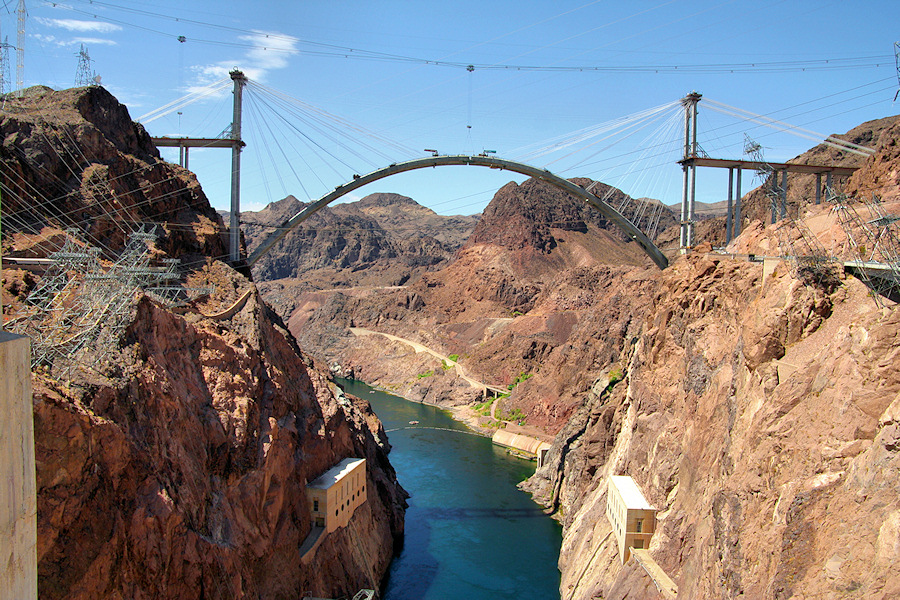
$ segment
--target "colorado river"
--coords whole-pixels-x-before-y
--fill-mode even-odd
[[[355,381],[339,380],[340,385],[348,392],[368,400],[383,423],[392,446],[390,457],[400,483],[411,494],[406,520],[404,549],[392,562],[383,596],[384,600],[515,599],[558,599],[560,578],[557,563],[561,541],[561,527],[546,515],[527,495],[515,486],[534,472],[535,463],[510,456],[487,438],[476,435],[441,409],[412,402],[381,392]]]

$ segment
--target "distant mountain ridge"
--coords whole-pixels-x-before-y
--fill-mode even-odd
[[[305,280],[314,289],[363,285],[400,285],[417,278],[426,270],[432,269],[448,262],[473,229],[479,216],[442,216],[403,195],[377,192],[358,201],[324,207],[280,241],[254,268],[254,275],[258,281],[270,281],[288,278]],[[242,214],[242,226],[249,252],[261,243],[274,229],[306,206],[292,195],[255,212],[249,211]]]

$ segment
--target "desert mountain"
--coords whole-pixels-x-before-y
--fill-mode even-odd
[[[65,245],[70,266],[37,274],[4,263],[2,291],[5,327],[26,323],[42,304],[25,302],[39,285],[55,309],[37,326],[34,344],[57,329],[63,332],[49,344],[61,355],[33,369],[34,440],[37,470],[38,591],[41,598],[176,598],[299,597],[307,591],[325,597],[350,596],[360,589],[377,587],[402,536],[405,496],[388,461],[384,430],[366,402],[345,397],[326,372],[302,351],[248,279],[222,262],[224,227],[190,172],[161,160],[147,133],[107,91],[97,86],[55,92],[47,88],[30,88],[22,99],[6,96],[0,116],[0,162],[4,175],[2,248],[4,257],[49,257]],[[322,538],[313,561],[301,562],[301,543],[314,529],[305,485],[347,457],[367,458],[368,498],[348,526]],[[178,263],[175,281],[206,293],[177,308],[131,283],[137,272],[162,270],[168,258]],[[143,229],[147,258],[116,266],[131,233]],[[71,337],[65,328],[91,314],[90,325]],[[124,291],[111,301],[105,295],[118,281]],[[121,309],[121,330],[113,329],[112,314]],[[74,344],[84,339],[94,340],[80,348]]]
[[[328,287],[374,284],[401,285],[424,270],[445,263],[468,236],[478,217],[440,216],[403,195],[379,193],[370,195],[356,202],[333,205],[323,208],[292,232],[262,259],[254,271],[256,278],[265,281],[288,278],[302,279]],[[257,212],[242,213],[243,227],[250,252],[276,227],[306,206],[291,195]]]
[[[479,216],[442,216],[406,197],[396,194],[376,193],[355,202],[326,206],[278,243],[254,268],[254,276],[260,283],[260,288],[281,316],[287,319],[297,306],[300,293],[338,288],[366,288],[400,286],[419,279],[424,273],[446,265],[471,232]],[[242,213],[243,229],[251,251],[273,230],[306,206],[291,195],[257,212]]]

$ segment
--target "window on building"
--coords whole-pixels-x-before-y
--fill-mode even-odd
[[[314,500],[313,505],[313,511],[315,512],[319,512],[319,500]]]
[[[635,539],[633,543],[633,547],[636,549],[643,549],[644,545],[644,540],[642,539]]]
[[[635,522],[635,531],[640,534],[643,530],[643,519],[638,518]]]

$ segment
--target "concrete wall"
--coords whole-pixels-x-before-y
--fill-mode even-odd
[[[540,449],[549,449],[550,444],[538,439],[522,434],[514,433],[504,429],[499,429],[492,435],[492,443],[510,448],[540,457]]]
[[[29,339],[0,331],[0,600],[37,599],[36,515],[36,486]]]

